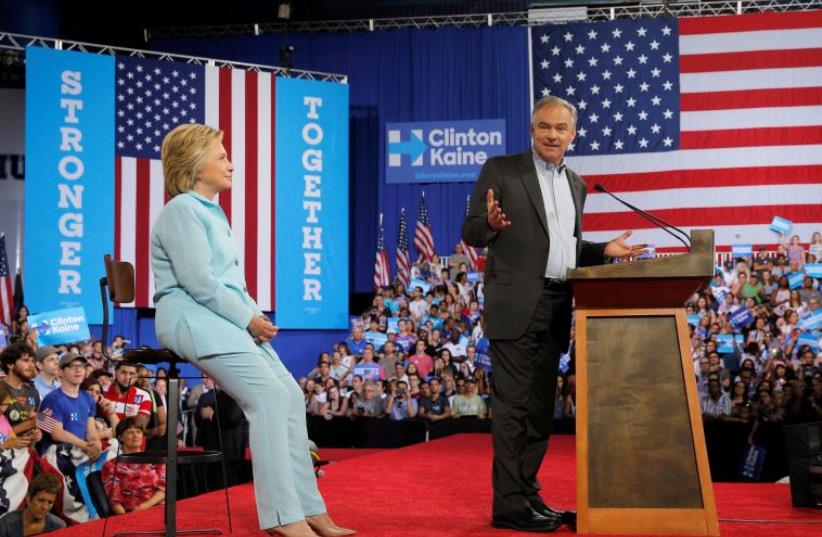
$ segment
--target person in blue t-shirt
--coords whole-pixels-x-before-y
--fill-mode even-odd
[[[50,435],[45,435],[41,453],[46,451],[53,443],[65,443],[81,448],[91,460],[96,460],[100,455],[102,446],[97,434],[97,429],[95,425],[96,406],[92,394],[79,388],[84,379],[87,360],[80,354],[69,352],[60,357],[60,365],[63,375],[63,380],[60,388],[48,394],[41,404],[41,412],[54,418],[54,423],[45,428],[51,428]]]
[[[360,358],[367,343],[368,343],[364,337],[364,331],[362,326],[358,325],[353,328],[351,336],[346,339],[346,342],[352,355],[353,355],[357,358]]]

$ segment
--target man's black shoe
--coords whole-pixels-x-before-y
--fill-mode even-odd
[[[559,518],[562,524],[575,525],[577,517],[575,511],[566,511],[556,510],[546,504],[540,499],[533,499],[528,501],[532,509],[546,517]]]
[[[521,510],[501,515],[494,516],[491,523],[492,527],[531,532],[551,532],[557,530],[562,523],[559,517],[549,517],[542,514],[531,508],[524,508]]]

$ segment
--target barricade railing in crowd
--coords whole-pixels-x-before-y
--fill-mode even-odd
[[[715,263],[717,267],[721,267],[724,263],[733,261],[734,257],[731,251],[719,251],[715,253]],[[654,257],[658,258],[671,257],[669,256],[681,255],[681,252],[655,252]],[[778,252],[775,250],[765,250],[765,256],[770,259],[774,259],[778,256]],[[440,265],[444,268],[448,266],[449,256],[440,256]]]

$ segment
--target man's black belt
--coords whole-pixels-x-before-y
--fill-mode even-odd
[[[566,290],[570,288],[569,282],[562,280],[551,278],[544,278],[544,287],[553,289],[562,290]]]

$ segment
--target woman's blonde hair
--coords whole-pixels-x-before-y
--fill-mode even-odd
[[[175,128],[167,134],[162,144],[161,155],[164,175],[165,187],[170,197],[186,192],[192,189],[197,180],[196,174],[205,161],[209,151],[214,143],[221,143],[224,135],[223,131],[201,124],[183,124]]]

